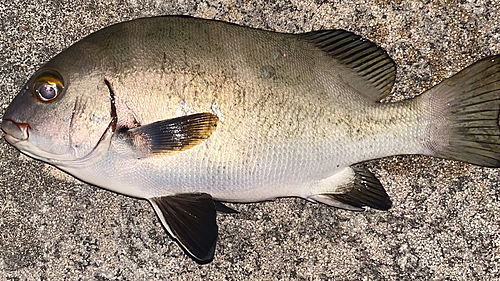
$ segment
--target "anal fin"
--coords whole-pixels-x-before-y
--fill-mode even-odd
[[[169,233],[182,247],[187,253],[200,263],[207,263],[213,260],[218,232],[218,227],[216,223],[216,211],[214,202],[209,194],[201,193],[189,193],[187,194],[179,194],[172,196],[168,196],[151,198],[150,201],[154,209],[163,225]]]
[[[364,210],[363,207],[367,206],[371,208],[382,210],[387,210],[392,207],[392,203],[388,195],[378,179],[369,170],[362,168],[347,168],[347,169],[322,183],[319,187],[318,193],[309,196],[308,199],[335,207],[349,210],[360,211]],[[327,189],[325,189],[325,184],[332,185]]]

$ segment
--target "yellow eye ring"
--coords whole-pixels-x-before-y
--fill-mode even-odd
[[[49,103],[55,101],[60,95],[64,89],[64,82],[62,76],[57,71],[50,69],[44,69],[34,76],[33,82],[31,84],[31,90],[34,95],[38,101],[45,103]]]

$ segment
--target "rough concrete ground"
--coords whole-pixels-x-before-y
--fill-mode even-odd
[[[500,277],[500,203],[499,170],[419,156],[401,156],[362,163],[377,175],[392,197],[395,206],[388,212],[369,210],[363,213],[348,212],[296,199],[286,199],[254,204],[232,204],[242,213],[234,215],[219,215],[220,237],[214,261],[207,265],[198,265],[186,256],[164,231],[148,203],[109,192],[74,180],[46,165],[27,158],[1,139],[0,144],[0,280],[208,280],[315,279],[363,280],[491,280]],[[228,21],[249,26],[284,32],[299,32],[329,28],[343,28],[357,33],[376,42],[386,49],[398,65],[398,76],[391,101],[413,97],[480,58],[500,52],[500,4],[498,0],[482,1],[323,1],[319,0],[253,1],[217,1],[71,0],[10,0],[0,5],[0,115],[28,77],[44,62],[85,35],[113,23],[144,16],[182,14]]]

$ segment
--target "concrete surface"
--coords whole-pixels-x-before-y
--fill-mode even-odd
[[[77,181],[42,163],[27,158],[0,139],[0,280],[166,280],[325,279],[352,280],[491,280],[500,277],[500,204],[499,169],[487,169],[462,163],[417,156],[399,156],[361,164],[377,174],[395,203],[389,212],[369,210],[363,213],[348,212],[296,199],[286,199],[254,204],[231,204],[242,213],[234,215],[219,214],[220,237],[214,261],[207,265],[198,265],[185,255],[164,231],[148,203],[109,192]],[[229,21],[250,26],[285,32],[301,32],[323,28],[343,28],[370,38],[385,48],[398,65],[398,75],[392,100],[412,97],[482,57],[500,52],[500,4],[499,0],[423,1],[334,1],[310,0],[246,1],[218,0],[214,1],[74,0],[9,0],[0,5],[0,115],[28,77],[44,62],[83,36],[110,24],[138,17],[172,14],[183,14]]]

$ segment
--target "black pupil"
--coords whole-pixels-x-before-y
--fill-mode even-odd
[[[56,97],[57,93],[57,90],[55,85],[47,84],[43,84],[39,89],[40,96],[45,99],[48,100],[50,100]]]

